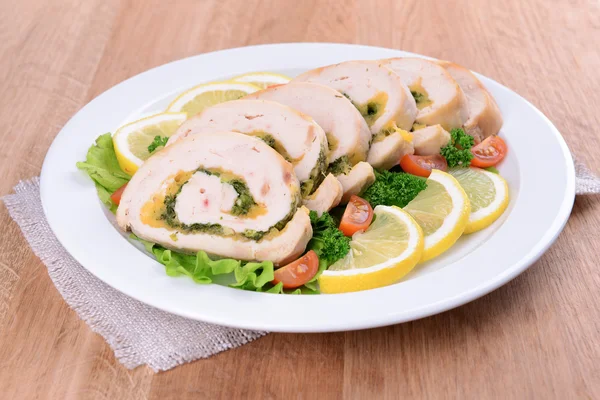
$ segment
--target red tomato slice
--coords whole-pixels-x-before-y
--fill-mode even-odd
[[[472,148],[471,150],[474,156],[473,160],[472,160],[470,165],[481,168],[486,168],[498,164],[505,156],[507,152],[507,146],[504,140],[497,136],[491,136]]]
[[[110,197],[114,204],[119,205],[121,200],[122,195],[127,185],[127,183],[125,184],[114,192]]]
[[[281,281],[283,284],[283,288],[290,289],[299,287],[310,281],[317,273],[319,265],[319,260],[317,255],[312,249],[303,256],[289,264],[276,270],[274,274],[274,280],[270,283],[277,284]]]
[[[365,200],[355,195],[352,195],[343,215],[339,228],[345,236],[351,237],[356,232],[367,229],[371,223],[373,218],[373,210],[370,204]]]
[[[430,176],[432,169],[437,169],[443,171],[448,171],[448,166],[444,157],[438,154],[436,155],[422,156],[406,154],[400,161],[400,167],[406,172],[417,176],[426,177]]]

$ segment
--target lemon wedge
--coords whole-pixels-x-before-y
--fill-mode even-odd
[[[413,217],[423,230],[425,237],[425,245],[421,261],[426,261],[438,256],[448,250],[458,239],[463,233],[468,222],[470,213],[470,202],[465,192],[457,180],[449,174],[438,170],[433,170],[427,181],[427,188],[419,193],[404,209]]]
[[[249,83],[264,89],[270,86],[288,83],[291,79],[291,78],[281,74],[272,73],[268,72],[254,72],[245,74],[232,78],[232,81],[236,82],[240,82]]]
[[[179,95],[167,108],[167,112],[185,112],[189,117],[197,114],[206,108],[211,106],[217,104],[232,100],[236,100],[256,91],[260,90],[260,87],[247,83],[226,81],[224,82],[216,82],[199,85],[194,87]]]
[[[350,246],[350,250],[347,256],[330,266],[328,270],[324,271],[319,278],[319,283],[322,293],[338,293],[365,290],[385,286],[395,283],[413,269],[421,258],[424,244],[423,232],[419,226],[408,213],[397,207],[379,205],[374,210],[375,220],[365,232],[360,231],[354,234]]]
[[[133,175],[142,164],[150,155],[148,148],[153,142],[156,136],[160,136],[161,138],[170,137],[187,118],[186,113],[160,113],[127,124],[119,128],[113,136],[113,142],[117,159],[122,170],[131,175]]]
[[[507,182],[499,175],[482,169],[470,167],[472,168],[457,168],[450,171],[451,175],[456,178],[465,191],[470,201],[471,209],[469,220],[464,233],[472,233],[478,231],[487,227],[497,220],[507,208],[509,201],[509,194]]]

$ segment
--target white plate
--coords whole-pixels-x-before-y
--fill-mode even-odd
[[[505,121],[501,134],[508,142],[509,153],[499,169],[510,185],[511,202],[504,216],[491,227],[478,233],[464,237],[445,255],[419,267],[401,282],[391,286],[362,292],[335,295],[287,296],[243,291],[217,285],[197,285],[186,277],[172,278],[166,275],[163,267],[128,241],[114,226],[98,199],[92,181],[75,167],[76,162],[84,159],[87,150],[98,135],[114,130],[126,121],[150,112],[160,112],[181,91],[199,83],[222,79],[252,71],[273,71],[293,76],[307,69],[353,59],[372,59],[417,55],[396,50],[352,45],[303,43],[256,46],[214,52],[170,63],[135,76],[106,91],[81,109],[63,128],[48,151],[41,174],[41,197],[49,224],[60,241],[73,257],[98,278],[125,294],[163,310],[190,318],[229,326],[273,331],[306,332],[349,330],[382,326],[421,318],[456,307],[486,294],[511,280],[536,261],[553,242],[566,223],[574,201],[575,178],[572,157],[559,132],[544,115],[523,98],[489,78],[479,76],[497,100]]]

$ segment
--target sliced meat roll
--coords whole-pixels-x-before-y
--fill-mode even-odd
[[[440,149],[448,144],[451,138],[450,133],[445,130],[441,125],[435,125],[422,128],[414,131],[413,136],[414,153],[418,155],[434,155],[440,153]]]
[[[299,82],[276,86],[248,95],[244,99],[255,99],[275,101],[284,104],[313,118],[318,125],[322,127],[327,136],[329,148],[329,164],[333,163],[344,157],[352,166],[360,161],[366,160],[371,134],[369,128],[361,115],[351,102],[337,91],[327,86],[315,83]]]
[[[292,163],[296,175],[300,181],[302,196],[306,197],[314,192],[324,178],[327,165],[328,144],[325,132],[312,118],[280,103],[262,100],[236,100],[219,104],[211,107],[184,122],[177,131],[169,140],[169,145],[186,136],[223,131],[233,131],[259,137],[275,149],[287,160]],[[253,168],[249,163],[248,168]]]
[[[248,260],[269,260],[277,264],[292,260],[301,254],[313,234],[307,209],[300,206],[300,185],[291,165],[279,154],[260,139],[234,132],[216,132],[184,138],[156,153],[146,161],[132,178],[123,194],[117,213],[117,222],[122,229],[132,231],[139,237],[178,251],[191,252],[202,250],[217,256]]]
[[[414,153],[413,140],[412,135],[404,131],[399,132],[391,132],[388,136],[377,138],[373,142],[370,149],[367,161],[375,168],[380,169],[389,169],[398,164],[401,158],[405,155]]]
[[[502,126],[503,122],[502,116],[498,107],[493,97],[479,80],[472,72],[465,68],[456,64],[445,61],[439,61],[439,64],[444,67],[449,74],[456,80],[465,94],[467,99],[469,111],[469,118],[464,124],[465,131],[475,138],[475,142],[478,143],[489,136],[497,134]]]
[[[304,199],[303,202],[306,207],[317,212],[318,216],[321,216],[323,212],[325,212],[337,206],[341,201],[343,193],[343,187],[336,177],[332,174],[328,174],[324,181],[321,184],[314,193]]]
[[[392,58],[384,61],[385,65],[398,74],[404,83],[410,90],[416,101],[419,110],[416,119],[418,124],[433,125],[440,124],[444,128],[448,130],[455,128],[462,127],[469,117],[469,111],[465,95],[458,84],[446,70],[435,62],[419,58]]]
[[[315,69],[304,73],[292,80],[292,82],[311,82],[323,84],[331,87],[349,98],[361,113],[369,126],[373,135],[395,128],[410,130],[417,114],[416,104],[407,87],[402,83],[401,79],[388,68],[377,61],[350,61]]]
[[[343,188],[343,195],[340,203],[347,203],[352,195],[358,195],[375,181],[375,177],[373,168],[368,162],[359,162],[346,174],[336,176]]]

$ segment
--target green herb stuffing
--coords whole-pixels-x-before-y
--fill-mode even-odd
[[[111,133],[107,133],[97,138],[95,144],[90,147],[87,153],[85,161],[76,163],[77,168],[85,172],[93,181],[96,187],[99,198],[113,213],[116,212],[117,207],[110,198],[111,194],[128,182],[131,177],[126,173],[122,171],[118,163],[113,144]]]
[[[418,103],[422,102],[425,98],[425,96],[421,93],[415,91],[411,91],[411,95],[412,95],[416,103]]]
[[[160,136],[159,135],[155,136],[153,141],[147,148],[148,151],[151,155],[155,150],[156,152],[157,148],[166,146],[167,142],[169,138],[164,136]]]
[[[219,172],[212,171],[202,168],[198,168],[197,171],[213,176],[221,177],[221,182],[226,183],[232,186],[238,195],[230,213],[236,216],[247,214],[251,208],[256,205],[252,195],[245,181],[241,179],[224,179]],[[185,185],[186,182],[181,185]]]
[[[361,114],[367,123],[367,125],[371,126],[379,116],[380,112],[384,110],[384,106],[372,101],[365,104],[359,104],[353,103],[358,110]]]
[[[379,108],[377,103],[373,103],[371,102],[367,104],[367,115],[372,116],[378,113],[378,108]]]
[[[426,179],[402,172],[392,172],[385,170],[380,171],[375,171],[376,181],[360,196],[370,203],[372,207],[380,205],[404,207],[411,201],[423,190],[427,187]]]
[[[333,218],[329,213],[325,212],[318,218],[316,211],[310,211],[310,218],[313,231],[313,236],[307,246],[307,250],[313,250],[319,258],[320,262],[325,262],[327,267],[342,258],[346,256],[350,249],[350,238],[346,237],[338,228]]]
[[[384,140],[384,139],[397,131],[395,128],[385,128],[381,130],[376,134],[371,137],[371,142],[373,143],[378,142]]]
[[[462,128],[456,128],[451,130],[450,134],[451,136],[451,140],[449,144],[441,149],[440,153],[446,160],[449,168],[460,166],[468,167],[473,157],[471,150],[474,144],[474,138],[466,133]]]
[[[272,148],[275,148],[276,143],[275,139],[272,135],[268,134],[263,135],[258,137],[266,143],[266,144]]]
[[[324,146],[320,151],[318,159],[310,174],[310,178],[302,182],[300,186],[301,188],[301,194],[303,198],[308,196],[315,192],[315,191],[323,181],[325,177],[324,173],[327,168],[327,150]]]
[[[236,179],[228,182],[234,189],[237,192],[238,196],[231,210],[231,214],[236,216],[240,215],[244,215],[248,213],[251,207],[255,206],[256,204],[251,193],[250,192],[248,187],[245,182]]]
[[[333,174],[334,175],[346,174],[351,170],[352,166],[347,155],[343,155],[345,156],[340,157],[333,162],[329,166],[328,172]]]
[[[268,232],[264,231],[258,231],[249,229],[245,229],[243,233],[243,236],[247,238],[253,240],[258,241]]]

